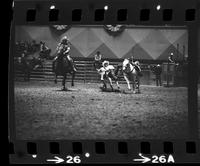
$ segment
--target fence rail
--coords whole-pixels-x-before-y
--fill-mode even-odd
[[[96,83],[100,82],[100,77],[96,70],[95,70],[93,65],[93,61],[76,60],[75,63],[77,68],[77,72],[75,77],[75,81],[87,83],[88,82],[92,82]],[[52,71],[52,60],[46,60],[43,65],[43,68],[39,68],[31,72],[30,80],[45,81],[54,81],[54,74]],[[155,76],[149,68],[149,64],[141,64],[142,71],[143,75],[143,77],[141,77],[141,84],[148,85],[156,84],[155,83]],[[15,70],[15,80],[23,80],[23,73],[20,71]],[[173,72],[171,72],[167,74],[169,74],[170,80],[169,84],[174,85],[174,81],[175,73]],[[166,84],[166,72],[167,71],[163,70],[162,78],[163,83]],[[121,62],[112,61],[111,60],[110,64],[116,66]],[[119,79],[120,84],[121,83],[126,83],[122,75]],[[71,81],[71,75],[68,74],[67,79],[67,81]],[[58,82],[60,82],[62,78],[61,76],[58,76]],[[163,69],[164,69],[165,65],[163,65]]]

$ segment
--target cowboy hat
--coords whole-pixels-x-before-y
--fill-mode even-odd
[[[102,64],[104,67],[106,64],[109,65],[109,61],[104,61]]]
[[[136,66],[137,65],[140,65],[139,61],[135,61]]]

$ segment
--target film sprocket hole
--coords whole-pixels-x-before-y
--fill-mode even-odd
[[[100,0],[90,1],[73,0],[47,1],[20,1],[16,0],[13,4],[13,17],[10,36],[9,65],[9,155],[10,163],[53,164],[64,164],[123,163],[127,164],[144,163],[200,163],[199,118],[198,104],[200,95],[199,68],[200,64],[199,57],[200,52],[199,23],[200,18],[199,2],[192,0],[188,1],[174,0],[156,2],[152,0],[134,0],[118,0],[104,1]]]

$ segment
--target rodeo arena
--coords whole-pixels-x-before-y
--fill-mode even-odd
[[[14,73],[15,113],[16,133],[18,139],[42,139],[46,140],[65,139],[71,139],[75,140],[86,139],[175,139],[188,138],[188,106],[187,83],[188,31],[183,27],[178,28],[172,27],[144,27],[125,25],[107,25],[81,26],[55,25],[53,26],[17,26],[15,33]]]

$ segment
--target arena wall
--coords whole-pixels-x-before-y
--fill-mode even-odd
[[[188,56],[188,34],[187,29],[183,28],[178,28],[147,27],[140,27],[126,26],[125,30],[117,36],[113,36],[106,32],[103,26],[77,26],[68,27],[66,31],[60,31],[50,26],[16,26],[16,41],[30,41],[34,40],[37,42],[44,41],[48,47],[52,50],[51,55],[54,56],[55,54],[56,47],[61,38],[66,35],[69,37],[71,44],[71,51],[70,53],[72,57],[86,58],[85,59],[93,57],[97,51],[101,51],[103,58],[114,59],[122,59],[133,55],[135,59],[148,60],[166,60],[172,51],[175,55],[176,60],[182,60],[183,58]]]

